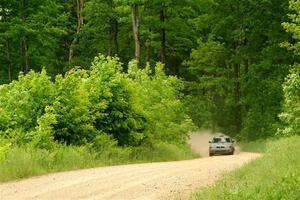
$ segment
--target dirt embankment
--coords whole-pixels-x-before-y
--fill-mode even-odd
[[[0,184],[0,200],[27,200],[31,199],[56,200],[72,200],[81,199],[85,200],[98,199],[102,199],[106,200],[111,199],[121,200],[132,199],[173,199],[179,197],[186,199],[192,191],[200,187],[203,187],[213,183],[217,179],[226,171],[232,170],[259,156],[259,154],[241,152],[241,153],[231,156],[225,156],[207,157],[199,159],[183,161],[158,163],[138,164],[98,168],[59,173],[42,176],[16,182],[6,183]],[[199,152],[207,152],[208,141],[205,134],[201,136],[193,135],[191,141],[193,148],[198,148]],[[202,138],[198,142],[193,140],[198,137]]]

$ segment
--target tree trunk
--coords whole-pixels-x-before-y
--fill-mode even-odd
[[[108,54],[109,56],[113,56],[113,54],[118,54],[118,21],[116,19],[112,19],[114,20],[111,20],[110,25],[111,23],[110,30],[110,34],[109,43]]]
[[[8,67],[8,79],[10,83],[12,80],[12,67],[11,52],[10,42],[7,38],[6,43],[6,60]]]
[[[247,75],[249,71],[249,62],[246,58],[245,63],[245,69],[244,67],[245,71],[245,75]]]
[[[76,6],[77,20],[77,24],[76,33],[74,38],[71,43],[69,53],[69,61],[70,63],[73,58],[74,54],[74,45],[77,44],[78,40],[78,34],[79,34],[81,30],[83,25],[84,25],[83,11],[84,5],[84,0],[76,0]]]
[[[161,45],[160,52],[160,59],[162,63],[165,63],[166,61],[166,32],[164,27],[165,17],[165,10],[163,7],[160,11],[160,20],[161,24],[160,35],[160,41]]]
[[[115,54],[118,54],[119,52],[118,36],[119,26],[117,19],[114,21],[115,28],[114,31],[113,38],[115,49]]]
[[[147,45],[146,56],[146,62],[150,62],[151,58],[152,60],[153,49],[149,41]]]
[[[247,84],[249,80],[248,76],[249,70],[249,61],[247,58],[244,62],[244,76],[245,76],[244,80],[245,84]],[[247,100],[245,103],[244,109],[245,107],[246,115],[249,112],[250,108],[249,102]],[[244,94],[248,94],[248,89],[246,86],[243,91]]]
[[[113,52],[113,43],[112,45],[113,42],[113,38],[112,40],[113,35],[112,37],[113,32],[111,23],[113,22],[110,22],[109,36],[108,49],[107,55],[110,56],[112,56]]]
[[[135,59],[137,60],[137,64],[140,65],[141,55],[140,35],[140,23],[139,8],[138,4],[134,4],[132,7],[132,20],[133,32],[135,43]]]
[[[24,73],[27,74],[29,71],[30,70],[29,65],[28,49],[28,46],[26,37],[24,37],[21,42],[21,46],[22,62],[22,68]]]
[[[242,125],[241,105],[240,98],[241,100],[241,96],[240,79],[240,64],[235,63],[234,65],[234,69],[235,87],[235,108],[236,106],[235,114],[236,132],[236,133],[240,133]]]
[[[11,44],[10,39],[8,36],[5,41],[5,46],[6,50],[5,48],[6,58],[7,69],[8,75],[8,81],[11,82],[12,80],[12,67],[11,52]],[[5,14],[2,18],[3,22],[7,22],[7,17]]]
[[[29,62],[28,49],[27,36],[25,35],[23,35],[20,40],[20,50],[22,61],[21,60],[22,70],[25,74],[29,72]],[[21,14],[23,23],[26,23],[27,18],[29,13],[28,14],[29,9],[27,7],[27,0],[23,0],[19,3],[21,3]]]

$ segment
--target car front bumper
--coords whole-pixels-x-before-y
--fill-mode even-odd
[[[233,149],[222,149],[218,148],[214,149],[216,148],[211,148],[210,150],[209,148],[209,153],[218,154],[224,154],[233,152]]]

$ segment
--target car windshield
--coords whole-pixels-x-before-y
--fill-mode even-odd
[[[213,138],[213,141],[211,142],[216,143],[226,143],[230,142],[230,138],[223,138],[219,137],[221,138]]]

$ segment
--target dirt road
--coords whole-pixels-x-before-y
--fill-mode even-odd
[[[234,169],[259,156],[259,154],[249,153],[241,153],[231,156],[225,156],[207,157],[200,159],[184,161],[159,163],[139,164],[128,165],[99,168],[52,174],[48,175],[15,182],[0,184],[0,200],[38,199],[49,200],[61,200],[66,199],[71,200],[82,199],[86,200],[97,199],[116,199],[120,200],[133,199],[172,199],[180,197],[184,199],[193,191],[197,188],[206,186],[212,183],[226,171]]]

